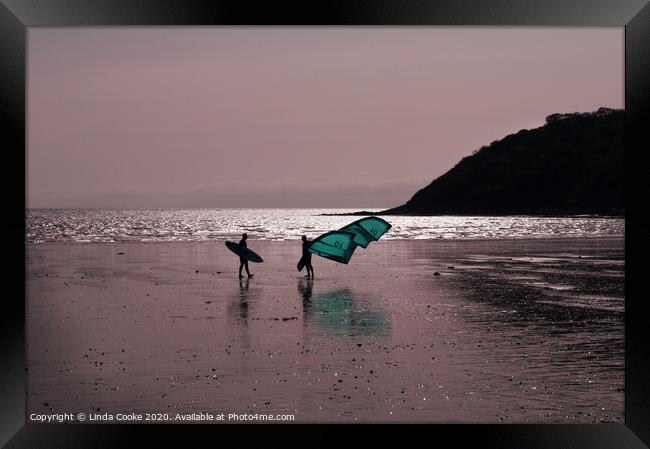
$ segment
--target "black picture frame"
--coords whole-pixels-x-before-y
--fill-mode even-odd
[[[202,25],[451,25],[548,26],[625,26],[625,99],[626,119],[625,168],[626,178],[625,265],[626,287],[625,333],[626,343],[625,392],[625,424],[590,425],[433,425],[418,433],[428,436],[425,441],[453,441],[453,447],[546,448],[642,448],[650,445],[650,400],[648,385],[650,374],[649,340],[644,290],[645,261],[650,220],[644,218],[649,133],[648,100],[650,93],[650,7],[645,0],[492,0],[445,0],[439,1],[415,0],[327,0],[305,1],[195,0],[1,0],[0,7],[0,113],[2,132],[3,175],[0,180],[5,198],[0,226],[5,252],[0,261],[0,269],[5,293],[1,318],[0,443],[9,448],[35,447],[113,447],[134,446],[134,438],[157,439],[176,446],[188,444],[189,438],[223,435],[223,426],[193,426],[163,425],[147,426],[125,425],[78,425],[25,423],[25,269],[25,217],[25,181],[26,122],[25,89],[27,28],[51,26]],[[324,443],[330,434],[320,431]],[[282,427],[266,425],[258,428]]]

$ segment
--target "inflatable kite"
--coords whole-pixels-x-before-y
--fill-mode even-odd
[[[354,242],[355,233],[344,231],[330,231],[318,237],[312,241],[308,250],[312,253],[322,257],[346,264],[348,263],[356,246]]]
[[[347,231],[355,234],[354,240],[355,246],[358,245],[365,249],[373,241],[379,240],[392,226],[386,221],[378,217],[373,216],[371,217],[366,217],[347,225],[340,229],[342,231]]]
[[[308,250],[313,254],[342,263],[347,264],[357,246],[367,248],[371,242],[376,241],[388,231],[392,227],[389,223],[378,217],[366,217],[349,224],[337,231],[330,231],[314,239],[311,244]]]

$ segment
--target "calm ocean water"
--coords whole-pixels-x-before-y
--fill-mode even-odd
[[[188,210],[113,210],[91,209],[28,209],[26,213],[26,242],[31,243],[62,242],[126,242],[199,241],[235,238],[246,231],[252,239],[277,240],[295,239],[304,234],[313,237],[330,230],[339,228],[361,217],[351,216],[324,216],[320,214],[354,212],[348,209],[210,209]],[[383,238],[388,239],[456,239],[574,237],[624,237],[624,219],[618,218],[583,217],[544,217],[510,216],[504,217],[454,216],[418,217],[391,216],[385,218],[394,226]]]

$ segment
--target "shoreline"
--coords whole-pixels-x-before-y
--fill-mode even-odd
[[[388,238],[384,237],[375,243],[392,242],[440,242],[496,242],[501,241],[508,242],[513,241],[524,242],[528,241],[532,242],[545,240],[554,241],[579,240],[583,239],[588,240],[625,240],[625,235],[606,236],[592,235],[582,236],[567,235],[563,236],[556,236],[550,237],[546,236],[532,237],[528,236],[516,237],[490,237],[478,238],[474,237],[462,238],[416,238],[412,239],[400,238]],[[191,244],[222,243],[240,237],[232,236],[219,239],[193,240],[161,240],[139,241],[135,240],[131,241],[65,241],[31,242],[25,241],[25,246],[60,245],[86,245],[123,244],[127,245],[134,244]],[[295,242],[300,241],[300,235],[290,239],[275,239],[261,238],[253,233],[249,233],[251,243],[257,241],[264,242]]]
[[[276,241],[297,238],[305,234],[312,238],[332,230],[339,229],[349,224],[355,218],[343,216],[318,216],[323,212],[342,212],[335,210],[302,210],[298,211],[271,209],[267,210],[193,211],[130,211],[114,212],[102,210],[88,210],[76,212],[36,211],[29,213],[24,236],[27,242],[37,244],[48,242],[79,242],[188,241],[239,240],[242,232],[246,232],[252,238]],[[388,218],[392,227],[381,241],[408,239],[462,240],[467,239],[576,237],[622,236],[625,232],[625,219],[584,217],[564,218],[527,217],[449,216],[419,217],[395,216]]]

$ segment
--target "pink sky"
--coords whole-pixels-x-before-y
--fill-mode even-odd
[[[111,28],[30,28],[28,32],[28,207],[395,207],[477,148],[521,129],[542,126],[545,116],[557,112],[592,111],[602,107],[624,107],[624,28],[406,27],[231,27]]]

